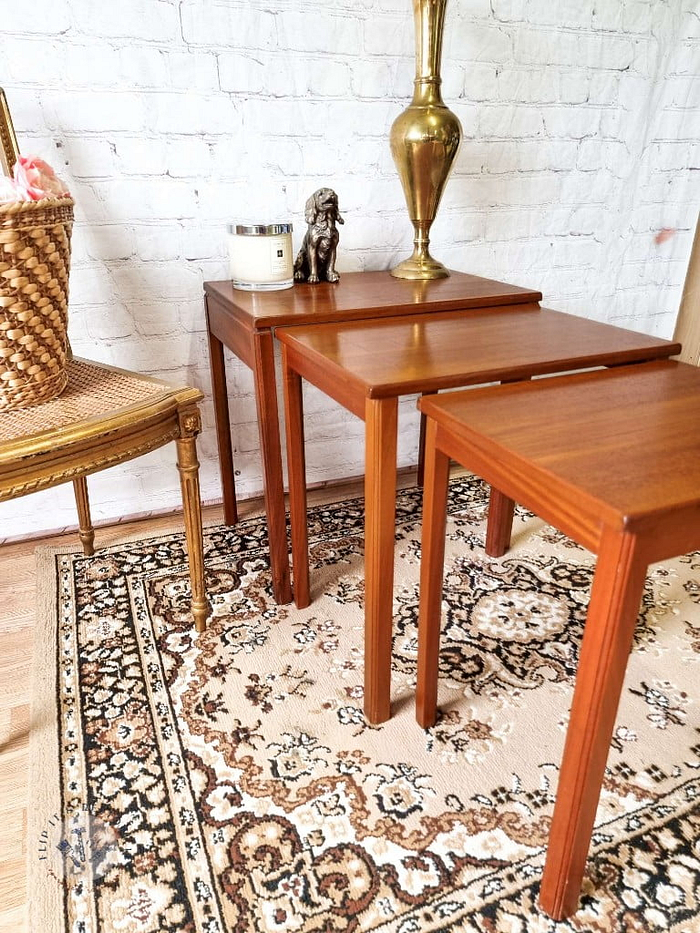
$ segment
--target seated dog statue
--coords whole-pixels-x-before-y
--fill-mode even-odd
[[[316,283],[323,280],[333,283],[339,281],[339,275],[335,269],[336,253],[339,235],[336,225],[345,223],[339,212],[337,195],[331,188],[320,188],[311,195],[305,204],[305,219],[308,225],[303,241],[294,265],[294,280],[300,282]]]

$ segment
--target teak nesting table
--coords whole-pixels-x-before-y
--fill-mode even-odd
[[[648,564],[700,548],[700,370],[680,362],[664,361],[499,387],[464,391],[419,400],[427,419],[420,597],[417,718],[424,727],[435,721],[449,457],[457,460],[492,485],[486,552],[499,557],[508,549],[514,499],[598,555],[582,645],[540,895],[542,909],[559,920],[576,909],[601,786]]]
[[[344,273],[338,283],[298,284],[286,291],[250,292],[233,289],[230,281],[204,283],[212,383],[224,504],[224,518],[228,525],[237,522],[233,459],[223,347],[227,347],[253,371],[261,450],[273,589],[278,603],[290,603],[291,593],[274,355],[273,329],[280,326],[365,319],[377,320],[392,316],[422,314],[451,310],[468,312],[472,308],[540,301],[541,293],[471,275],[453,272],[449,278],[431,282],[411,282],[394,278],[387,272]]]
[[[494,382],[526,380],[534,376],[594,367],[617,366],[668,357],[679,352],[681,345],[525,303],[520,305],[368,321],[277,329],[276,336],[281,342],[286,405],[294,589],[297,606],[308,605],[309,598],[304,445],[301,381],[302,376],[365,421],[365,606],[364,711],[370,722],[379,723],[390,717],[390,691],[398,397],[403,395]]]

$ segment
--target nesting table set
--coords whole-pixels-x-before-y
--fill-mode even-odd
[[[434,723],[448,469],[452,457],[492,485],[486,550],[496,556],[508,548],[514,501],[526,506],[599,555],[585,632],[541,892],[542,909],[559,920],[575,911],[647,564],[700,547],[700,371],[669,359],[681,345],[540,307],[538,293],[463,274],[428,283],[392,279],[387,272],[345,274],[337,285],[298,286],[286,292],[238,293],[226,282],[205,285],[226,520],[235,522],[235,494],[222,345],[226,345],[254,370],[275,597],[288,602],[290,586],[274,361],[274,337],[281,343],[287,437],[294,596],[299,607],[309,603],[304,442],[301,379],[305,379],[365,421],[365,715],[377,723],[390,717],[390,688],[398,398],[417,393],[425,426],[425,488],[420,598],[417,718],[424,727]],[[438,395],[441,390],[487,385]]]

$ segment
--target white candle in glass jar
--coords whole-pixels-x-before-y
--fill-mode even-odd
[[[244,225],[229,225],[228,230],[228,238],[230,261],[230,271],[233,287],[246,290],[275,290],[288,288],[293,285],[292,223],[278,223],[276,224]]]

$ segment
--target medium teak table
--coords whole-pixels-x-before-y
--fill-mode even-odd
[[[340,324],[328,324],[278,329],[276,335],[282,344],[286,406],[292,549],[295,599],[299,608],[309,604],[304,440],[301,387],[302,376],[365,421],[365,636],[364,711],[370,722],[381,722],[390,717],[390,691],[398,397],[488,382],[522,380],[539,375],[599,366],[612,366],[666,357],[681,351],[678,344],[529,304],[515,306]]]

